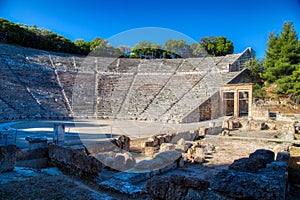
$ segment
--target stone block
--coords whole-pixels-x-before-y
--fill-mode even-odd
[[[143,147],[143,152],[146,156],[153,157],[155,156],[153,155],[157,152],[158,148],[159,147],[145,147],[144,149]]]
[[[153,159],[149,160],[143,160],[136,164],[135,167],[136,170],[149,171],[151,171],[163,169],[165,168],[165,170],[171,167],[172,169],[178,167],[179,167],[179,163],[177,163],[181,157],[181,153],[177,151],[173,150],[169,150],[171,151],[160,152],[154,155]]]
[[[179,145],[184,146],[185,144],[185,139],[181,138],[177,141],[177,145]]]
[[[67,170],[77,175],[97,175],[102,169],[102,164],[99,160],[92,156],[84,154],[81,152],[75,149],[67,148],[53,144],[50,144],[48,150],[49,148],[49,153],[50,163],[55,166],[64,170]]]
[[[175,145],[171,143],[162,143],[160,146],[160,150],[161,152],[164,151],[174,150],[175,149]]]
[[[38,136],[26,136],[25,139],[29,144],[29,148],[30,150],[34,149],[43,148],[47,148],[47,142],[48,140],[46,136],[36,137]]]
[[[94,154],[105,153],[113,151],[117,152],[122,150],[121,149],[115,145],[112,141],[100,141],[95,144],[91,145],[86,145],[86,149],[88,154]]]
[[[266,167],[267,164],[273,162],[274,160],[274,152],[273,152],[269,150],[259,149],[261,150],[256,150],[254,153],[250,154],[249,158],[243,158],[235,160],[228,168],[228,169],[242,172],[246,172],[255,173],[259,170]]]
[[[114,159],[110,166],[112,168],[120,171],[127,170],[134,167],[136,163],[136,161],[134,157],[128,152],[124,152],[126,153],[118,153],[116,154]]]
[[[226,170],[222,170],[216,174],[213,178],[211,182],[211,189],[215,192],[226,196],[231,198],[238,199],[265,199],[269,200],[278,199],[285,199],[286,190],[285,183],[285,175],[279,176],[265,176],[260,174],[256,174],[244,172],[239,172]]]

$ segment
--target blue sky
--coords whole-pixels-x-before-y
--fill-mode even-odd
[[[167,1],[147,0],[105,1],[87,0],[83,1],[57,0],[0,0],[0,16],[14,22],[30,25],[34,25],[51,30],[72,40],[79,39],[83,39],[89,41],[97,37],[101,37],[106,39],[111,38],[111,43],[115,45],[125,43],[132,46],[138,40],[154,40],[162,43],[162,40],[167,39],[191,38],[191,40],[199,41],[200,38],[207,36],[225,36],[234,43],[235,53],[241,52],[247,47],[252,47],[256,52],[258,57],[264,57],[269,33],[273,31],[280,32],[284,22],[289,21],[293,22],[297,32],[300,33],[300,0],[203,0]],[[126,31],[132,29],[141,28],[143,27],[157,27],[160,29],[137,29],[137,31]],[[164,30],[161,32],[157,32],[157,30]],[[117,39],[118,42],[112,42]],[[167,31],[170,29],[175,31]]]

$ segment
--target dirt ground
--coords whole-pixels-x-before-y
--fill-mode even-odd
[[[116,199],[122,199],[121,197],[107,192],[104,193],[91,185],[82,183],[84,182],[88,183],[88,180],[79,180],[78,178],[72,177],[62,174],[58,169],[54,168],[50,168],[50,170],[54,170],[56,174],[49,174],[42,172],[38,170],[22,168],[17,168],[12,172],[6,173],[0,175],[0,199],[13,199],[17,200],[22,199],[29,199],[27,200],[40,199],[50,200],[57,199],[63,199],[65,200],[70,199],[78,200],[85,199],[90,200],[103,199],[107,200]]]
[[[257,149],[268,149],[274,151],[276,155],[276,153],[284,150],[287,148],[287,144],[270,142],[255,140],[248,140],[232,139],[229,137],[210,137],[212,138],[206,138],[203,142],[204,146],[205,144],[214,145],[216,149],[216,151],[212,156],[208,163],[205,163],[206,166],[210,166],[216,168],[227,169],[228,165],[230,165],[235,160],[240,158],[247,157]]]

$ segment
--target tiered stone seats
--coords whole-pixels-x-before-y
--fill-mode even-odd
[[[163,60],[153,59],[149,60],[146,59],[142,60],[141,61],[141,62],[139,66],[138,71],[140,73],[145,73],[158,72],[158,71],[161,67],[163,64]]]
[[[230,66],[242,55],[240,54],[232,54],[224,56],[222,60],[221,61],[217,63],[217,66],[220,71],[227,72],[234,71],[238,71],[241,69],[237,70],[232,70]]]
[[[129,90],[131,85],[134,78],[134,74],[129,74],[123,75],[125,74],[121,75],[106,75],[98,78],[99,82],[98,83],[98,116],[101,117],[110,117],[114,118],[118,115],[125,100],[127,95],[129,95]]]
[[[14,65],[10,66],[13,71],[18,77],[22,84],[29,89],[32,95],[36,100],[40,104],[41,104],[43,108],[49,112],[50,116],[67,116],[69,112],[64,101],[62,97],[62,92],[59,86],[53,70],[51,68],[43,67],[38,67],[34,66],[29,68],[21,64],[19,65]]]
[[[158,72],[165,73],[174,73],[183,62],[183,60],[181,59],[164,59],[162,63],[158,69],[157,73]]]
[[[178,74],[173,75],[161,91],[157,94],[155,98],[143,113],[142,112],[140,118],[144,118],[147,116],[151,116],[152,119],[156,120],[169,109],[171,105],[175,103],[197,83],[201,77],[202,75],[198,73],[199,74],[186,74],[180,73],[182,74],[176,73]]]
[[[72,99],[73,89],[76,79],[77,73],[79,72],[73,71],[58,71],[58,76],[60,80],[61,86],[62,86],[70,104],[72,107]]]
[[[97,85],[95,82],[95,74],[93,73],[86,73],[82,72],[77,74],[75,82],[73,87],[72,102],[74,117],[77,118],[94,118],[96,114],[96,90],[95,86]]]
[[[211,57],[180,59],[139,59],[109,58],[88,56],[88,57],[42,51],[4,44],[0,44],[0,93],[0,116],[13,116],[11,118],[56,117],[69,116],[72,110],[75,117],[83,118],[90,117],[109,117],[124,119],[147,119],[179,122],[187,115],[218,91],[219,87],[228,82],[240,73],[241,65],[255,53],[250,48],[239,54],[216,57]]]
[[[161,120],[164,121],[169,121],[180,122],[183,117],[187,114],[192,111],[203,102],[206,100],[216,92],[217,92],[220,87],[224,84],[223,81],[221,74],[214,68],[212,68],[211,71],[202,77],[198,83],[190,90],[182,96],[181,97],[175,104],[172,104],[170,108],[161,116]]]
[[[194,65],[196,66],[195,72],[196,71],[206,71],[211,68],[211,67],[216,65],[221,59],[222,61],[223,56],[219,56],[221,57],[205,57],[200,60],[196,58],[190,58],[189,61],[190,62]]]
[[[180,66],[179,67],[177,71],[180,72],[191,72],[195,70],[196,66],[194,65],[190,62],[189,61],[188,59],[184,59]]]
[[[46,113],[38,103],[34,99],[22,84],[18,80],[14,74],[11,71],[8,65],[1,60],[0,63],[0,90],[2,106],[4,102],[7,105],[3,107],[1,115],[5,117],[9,116],[12,118],[32,118],[38,115],[40,116]],[[10,109],[6,108],[9,107]]]
[[[127,98],[128,100],[124,101],[124,104],[120,114],[120,116],[127,118],[134,118],[134,119],[138,117],[139,113],[141,113],[154,98],[156,94],[158,94],[160,90],[161,90],[168,80],[171,75],[172,74],[163,74],[158,76],[157,74],[138,74],[136,76]]]
[[[139,59],[130,59],[122,58],[124,59],[119,59],[119,63],[118,72],[127,73],[133,73],[137,72],[137,69],[139,65],[141,62],[141,60]]]
[[[9,105],[9,102],[3,101],[2,97],[1,99],[0,97],[0,121],[4,119],[15,119],[19,118],[19,115],[14,108]]]

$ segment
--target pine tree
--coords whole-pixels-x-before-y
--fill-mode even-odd
[[[268,48],[266,52],[266,56],[264,66],[266,70],[265,74],[262,74],[262,78],[268,83],[274,83],[278,85],[276,92],[283,94],[288,94],[297,98],[300,97],[299,89],[300,79],[299,81],[300,57],[300,41],[298,40],[297,33],[292,23],[288,22],[285,22],[282,29],[280,35],[276,35],[274,32],[269,35],[269,40],[267,44]]]

